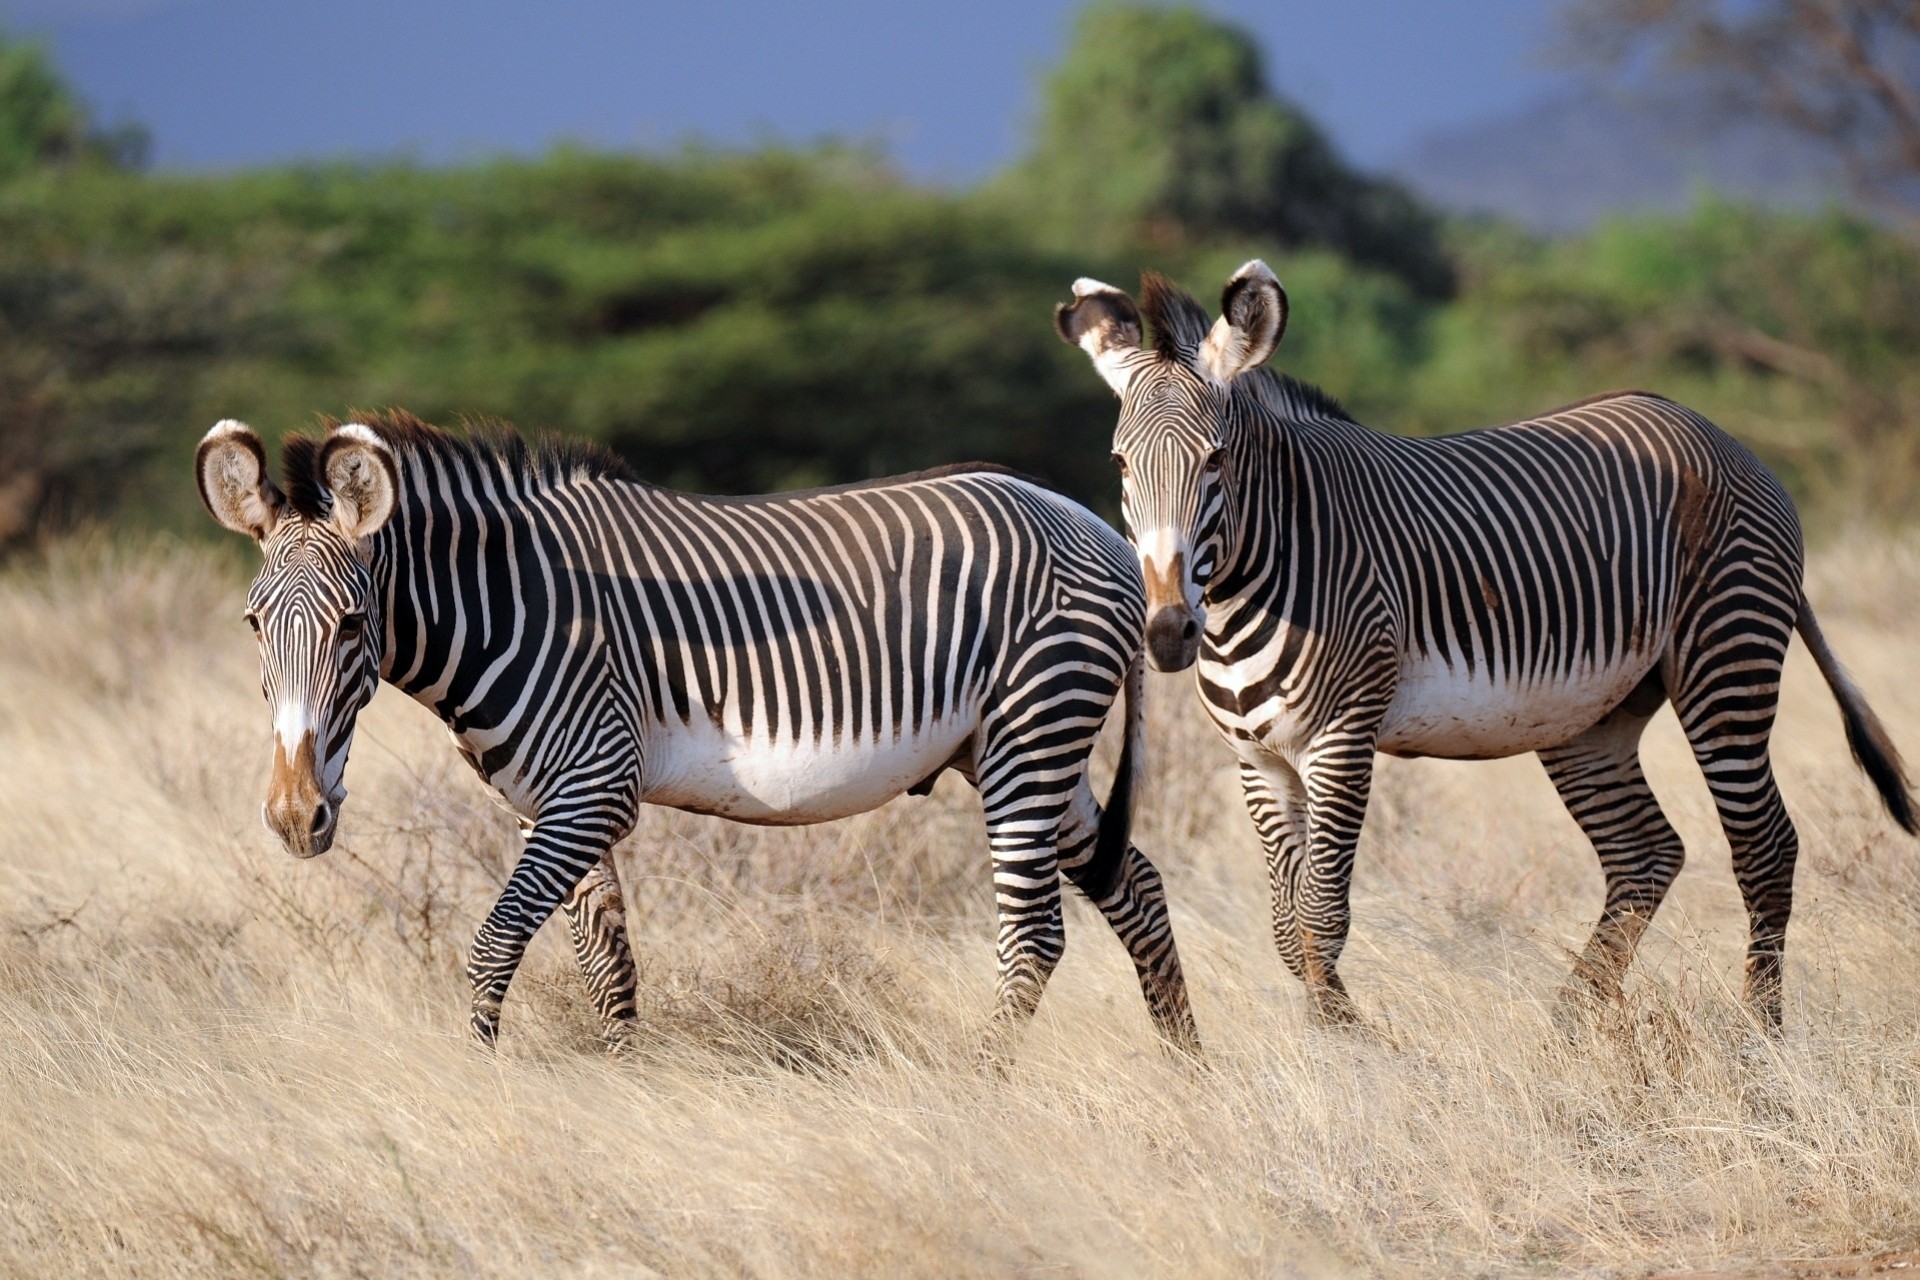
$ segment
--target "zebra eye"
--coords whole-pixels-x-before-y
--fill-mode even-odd
[[[261,625],[257,614],[250,610],[243,615],[246,622],[252,631],[258,636],[261,630]]]
[[[365,624],[365,614],[357,612],[347,614],[342,617],[339,624],[339,634],[343,640],[352,640],[360,634]]]
[[[1127,461],[1123,454],[1117,451],[1111,453],[1111,458],[1118,468],[1123,477],[1129,474],[1129,469]]]
[[[1212,471],[1220,469],[1224,462],[1225,454],[1224,448],[1215,448],[1207,457],[1204,464],[1205,469]]]

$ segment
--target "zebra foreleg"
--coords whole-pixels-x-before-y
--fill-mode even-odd
[[[533,936],[624,833],[628,826],[601,807],[542,812],[504,889],[475,935],[467,972],[472,988],[471,1030],[476,1039],[489,1048],[496,1042],[503,998]]]
[[[1561,799],[1596,851],[1607,886],[1603,911],[1561,994],[1556,1015],[1565,1025],[1583,995],[1608,1003],[1620,999],[1622,981],[1640,940],[1684,862],[1684,844],[1664,814],[1643,773],[1638,749],[1642,731],[1663,699],[1657,696],[1619,709],[1570,743],[1538,753]]]
[[[1138,849],[1129,843],[1123,855],[1104,866],[1095,860],[1099,811],[1088,796],[1086,805],[1093,810],[1090,821],[1076,804],[1060,837],[1060,866],[1063,873],[1100,911],[1131,957],[1150,1013],[1158,1033],[1168,1045],[1190,1056],[1200,1057],[1201,1048],[1175,943],[1160,873]]]
[[[1306,799],[1298,774],[1284,760],[1264,755],[1256,760],[1241,760],[1240,774],[1247,807],[1263,846],[1269,881],[1273,942],[1288,970],[1305,983],[1309,978],[1295,898],[1308,850],[1308,837],[1304,822]]]
[[[563,904],[578,963],[602,1025],[603,1036],[609,1048],[617,1050],[629,1045],[636,1022],[637,974],[626,926],[625,904],[611,850],[592,867],[570,893]]]
[[[1304,873],[1294,880],[1293,899],[1312,1016],[1321,1025],[1357,1025],[1363,1021],[1336,970],[1351,924],[1350,894],[1355,852],[1370,796],[1376,735],[1372,727],[1361,729],[1344,723],[1325,734],[1302,759],[1300,774],[1307,799],[1308,841]]]

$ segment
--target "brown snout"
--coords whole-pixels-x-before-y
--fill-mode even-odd
[[[1163,569],[1149,562],[1143,563],[1148,611],[1146,646],[1150,664],[1157,670],[1176,673],[1191,666],[1197,655],[1202,630],[1200,618],[1187,603],[1183,553],[1176,552]]]
[[[326,852],[334,838],[337,815],[318,781],[313,736],[311,732],[302,735],[292,759],[288,759],[283,745],[276,737],[273,769],[262,817],[269,830],[279,837],[287,851],[297,857],[308,858]]]

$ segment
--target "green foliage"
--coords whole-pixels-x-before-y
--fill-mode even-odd
[[[400,405],[441,423],[485,415],[605,441],[652,479],[694,489],[743,492],[848,480],[976,457],[1014,465],[1110,510],[1116,483],[1107,455],[1115,405],[1080,353],[1055,341],[1049,314],[1076,275],[1130,284],[1142,265],[1167,271],[1207,300],[1247,257],[1265,256],[1288,285],[1293,316],[1275,366],[1322,385],[1365,421],[1392,430],[1435,433],[1521,417],[1609,387],[1643,385],[1694,405],[1754,446],[1804,498],[1834,510],[1910,514],[1920,465],[1920,245],[1886,228],[1842,215],[1773,215],[1707,200],[1686,216],[1622,219],[1578,239],[1543,241],[1491,222],[1434,227],[1396,193],[1345,171],[1310,120],[1269,94],[1247,37],[1190,11],[1100,4],[1084,17],[1074,52],[1052,81],[1034,153],[1014,174],[980,192],[950,194],[907,186],[870,153],[846,149],[628,156],[573,151],[455,168],[339,164],[206,176],[144,175],[72,152],[90,126],[36,49],[0,44],[0,140],[31,162],[0,182],[0,544],[40,521],[99,515],[199,528],[188,463],[197,436],[218,417],[242,416],[270,435],[311,425],[316,414]],[[1458,282],[1449,296],[1423,262]]]
[[[1399,277],[1422,296],[1442,297],[1452,288],[1451,268],[1440,250],[1436,220],[1395,183],[1359,176],[1342,161],[1321,129],[1303,112],[1269,90],[1259,49],[1247,33],[1190,7],[1169,8],[1102,0],[1081,12],[1071,49],[1044,85],[1043,105],[1030,153],[1005,183],[1008,193],[1072,243],[1156,247],[1163,252],[1222,237],[1250,237],[1282,246],[1320,246]]]
[[[26,261],[84,264],[138,292],[96,308],[155,343],[167,360],[104,346],[51,302],[0,304],[15,333],[65,334],[64,386],[79,387],[87,362],[167,370],[147,408],[169,442],[160,465],[183,468],[197,433],[220,416],[244,416],[271,433],[309,424],[315,412],[399,404],[438,420],[487,415],[597,438],[628,454],[647,476],[699,488],[752,491],[901,471],[966,457],[992,457],[1086,494],[1108,487],[1109,395],[1050,333],[1051,303],[1085,264],[1043,252],[1002,217],[966,201],[907,189],[867,156],[831,151],[650,159],[573,153],[459,169],[341,166],[203,178],[78,174],[0,191],[0,239]],[[49,434],[97,440],[80,397],[54,396],[66,417]]]
[[[0,32],[0,184],[48,165],[82,163],[131,166],[145,153],[145,134],[135,126],[102,133],[94,130],[88,110],[51,65],[44,50],[37,45],[10,40]]]
[[[1412,383],[1412,418],[1421,428],[1458,427],[1474,407],[1497,416],[1520,416],[1562,400],[1630,384],[1660,391],[1704,411],[1752,445],[1808,499],[1847,497],[1890,515],[1911,512],[1920,447],[1920,247],[1896,232],[1836,211],[1815,215],[1769,213],[1707,199],[1685,215],[1619,219],[1579,238],[1549,243],[1490,228],[1461,238],[1465,285],[1460,303],[1436,316],[1429,361]]]

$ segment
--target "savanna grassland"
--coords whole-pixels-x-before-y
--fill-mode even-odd
[[[0,1275],[1638,1275],[1693,1269],[1787,1275],[1796,1259],[1873,1256],[1920,1240],[1920,849],[1896,832],[1845,755],[1833,702],[1802,651],[1790,662],[1776,760],[1803,838],[1783,1040],[1756,1041],[1735,1002],[1745,922],[1705,791],[1667,712],[1649,735],[1650,774],[1693,852],[1614,1017],[1572,1044],[1554,1031],[1548,1003],[1600,901],[1598,870],[1535,763],[1386,762],[1360,859],[1347,976],[1375,1034],[1317,1032],[1266,937],[1263,872],[1223,749],[1195,713],[1185,679],[1155,680],[1152,784],[1136,834],[1166,874],[1210,1066],[1197,1073],[1161,1054],[1120,947],[1083,903],[1071,906],[1068,952],[1007,1079],[982,1078],[971,1059],[992,989],[992,906],[975,801],[958,781],[844,824],[781,832],[654,812],[620,852],[641,979],[642,1044],[627,1058],[606,1057],[560,929],[544,932],[513,990],[496,1056],[467,1043],[462,949],[514,856],[516,833],[421,709],[386,689],[361,719],[339,845],[310,864],[291,861],[259,826],[269,752],[235,559],[196,548],[71,541],[9,567],[0,586]],[[1913,630],[1920,617],[1920,543],[1855,538],[1816,555],[1809,588],[1832,638],[1900,740],[1920,756]]]

